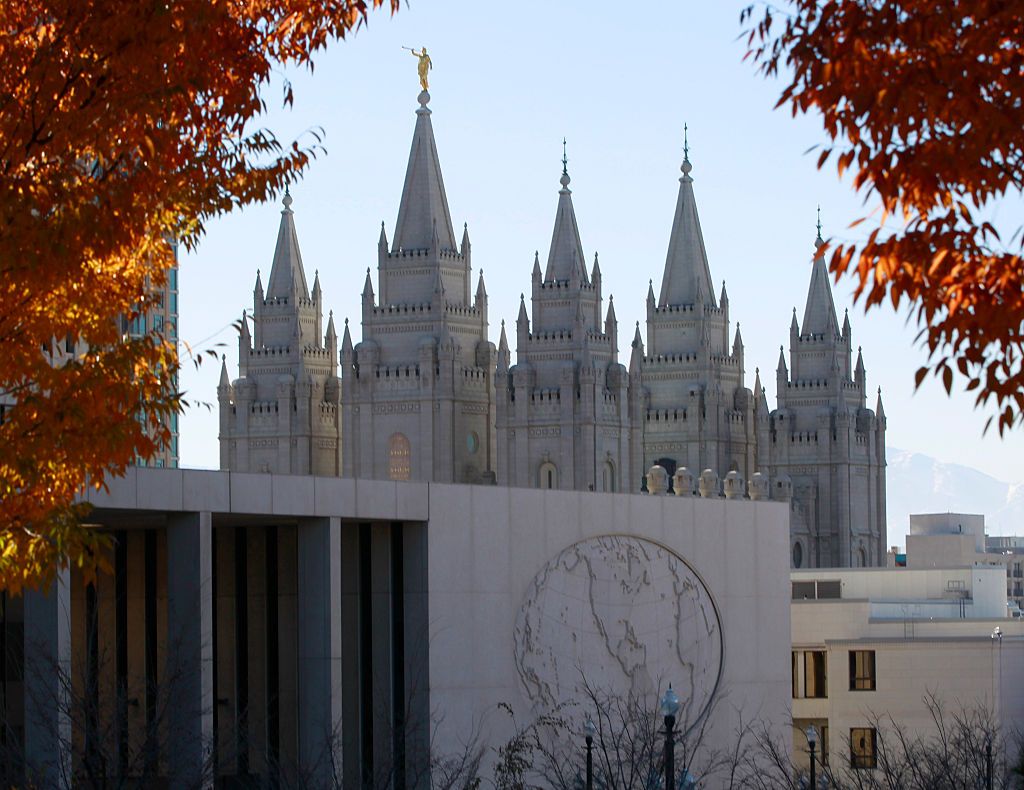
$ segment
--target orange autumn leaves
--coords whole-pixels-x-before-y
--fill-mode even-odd
[[[870,209],[880,203],[880,211],[861,221],[860,229],[872,227],[865,240],[832,246],[831,271],[857,278],[857,293],[869,307],[889,299],[894,306],[909,301],[922,328],[920,336],[930,353],[929,365],[917,371],[917,385],[931,372],[950,390],[957,370],[1001,433],[1024,422],[1024,272],[1021,228],[1001,236],[989,221],[994,203],[1008,193],[1018,202],[1024,171],[1024,5],[998,0],[897,0],[893,2],[789,0],[780,8],[746,9],[741,18],[747,26],[749,54],[763,75],[781,77],[786,83],[779,102],[797,113],[818,112],[833,143],[818,157],[819,168],[831,158],[841,174],[849,168]]]
[[[91,570],[104,554],[97,534],[82,525],[72,502],[86,484],[99,487],[137,458],[150,458],[167,438],[164,419],[183,405],[172,384],[178,363],[175,347],[157,334],[134,339],[122,336],[124,320],[144,310],[173,259],[170,238],[192,246],[208,220],[235,207],[274,196],[306,168],[319,149],[316,142],[282,145],[269,132],[255,128],[273,70],[285,65],[311,66],[314,52],[360,27],[370,9],[386,3],[394,13],[399,0],[25,0],[0,6],[0,238],[0,403],[7,403],[0,426],[0,586],[10,590],[46,582],[60,564],[73,563]],[[61,353],[69,335],[77,353]]]

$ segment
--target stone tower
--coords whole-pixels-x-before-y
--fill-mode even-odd
[[[231,384],[223,362],[218,392],[220,415],[220,468],[234,471],[294,474],[339,475],[339,410],[340,382],[337,376],[338,340],[332,315],[324,333],[321,288],[317,274],[310,294],[301,258],[290,197],[286,192],[275,253],[266,292],[258,271],[254,293],[253,328],[250,334],[248,315],[243,313],[239,343],[239,378]]]
[[[790,331],[790,367],[781,348],[777,373],[778,407],[771,415],[771,472],[773,479],[788,477],[792,482],[791,518],[792,564],[796,567],[839,567],[884,565],[886,549],[885,420],[880,391],[874,413],[866,407],[866,372],[860,348],[855,364],[852,360],[852,337],[848,314],[840,329],[823,252],[819,224],[807,301],[801,326],[794,308]]]
[[[487,296],[481,271],[474,294],[471,284],[471,246],[466,228],[457,246],[433,133],[427,91],[420,94],[415,127],[394,237],[389,248],[383,222],[378,246],[377,295],[368,268],[362,295],[362,341],[354,346],[346,320],[342,345],[343,475],[353,477],[451,482],[493,482],[496,451],[494,435],[494,390],[495,348],[487,339]]]
[[[533,263],[530,319],[523,296],[516,325],[516,364],[510,367],[510,351],[503,323],[498,351],[496,386],[499,483],[511,486],[607,491],[625,490],[635,474],[628,466],[627,372],[617,359],[617,323],[611,297],[603,319],[602,280],[597,254],[588,275],[571,196],[565,157],[551,243],[543,275],[537,253]]]
[[[629,366],[629,404],[632,427],[631,455],[635,478],[629,482],[631,491],[641,487],[641,474],[656,463],[665,468],[671,480],[676,467],[687,467],[695,479],[705,468],[724,478],[731,470],[748,479],[768,461],[757,453],[760,436],[767,442],[768,412],[758,385],[758,397],[744,386],[744,348],[738,324],[734,336],[730,338],[729,300],[724,283],[716,301],[692,186],[691,165],[686,151],[681,169],[682,174],[660,293],[656,298],[652,280],[647,295],[646,348],[637,325]]]

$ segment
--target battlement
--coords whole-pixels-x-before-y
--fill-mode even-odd
[[[576,287],[578,290],[586,292],[596,292],[597,287],[595,283],[584,283],[581,281],[574,286],[571,280],[549,280],[543,281],[539,284],[542,290],[550,290],[554,291],[561,290],[567,290],[571,287]]]
[[[403,248],[396,251],[389,251],[387,254],[387,260],[411,260],[436,256],[440,260],[448,260],[461,262],[465,262],[465,256],[457,250],[451,249],[447,249],[434,250],[431,248]]]
[[[685,305],[672,305],[656,306],[654,310],[655,315],[669,315],[692,314],[699,312],[697,304],[687,304]],[[712,316],[724,316],[724,309],[720,307],[715,307],[705,303],[702,308],[705,315]]]
[[[405,378],[407,379],[420,377],[420,369],[418,364],[413,365],[385,366],[376,366],[375,371],[375,375],[377,379],[384,378]]]
[[[264,299],[257,303],[260,307],[272,310],[289,306],[306,307],[312,308],[317,306],[317,302],[310,298],[299,297],[293,302],[286,296],[281,297],[276,297],[269,299]]]

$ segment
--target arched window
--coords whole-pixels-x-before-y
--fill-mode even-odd
[[[388,479],[393,480],[409,480],[411,473],[411,447],[408,438],[400,433],[395,433],[388,440]]]
[[[615,471],[613,463],[609,460],[603,464],[602,479],[602,490],[606,492],[613,492],[616,490]]]
[[[862,546],[858,550],[858,563],[857,567],[867,567],[867,558],[865,550]]]
[[[541,464],[539,468],[539,488],[544,489],[554,489],[558,488],[557,470],[556,466],[552,463],[548,461]]]
[[[794,569],[802,567],[803,553],[802,545],[799,542],[795,542],[793,548],[792,560]]]

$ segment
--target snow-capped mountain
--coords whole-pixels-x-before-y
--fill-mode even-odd
[[[887,447],[887,523],[889,544],[905,546],[905,536],[908,530],[908,517],[912,513],[958,512],[984,514],[986,523],[986,533],[994,535],[1024,535],[1024,481],[1009,483],[998,480],[974,468],[943,462],[923,454]]]

